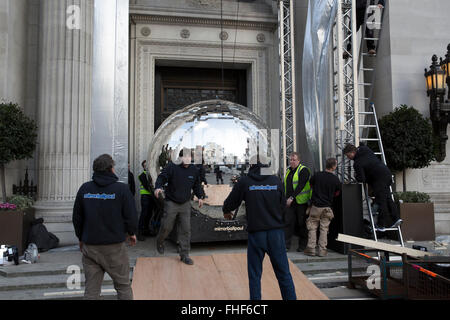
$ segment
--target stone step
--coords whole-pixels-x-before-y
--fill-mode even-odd
[[[346,286],[348,282],[348,276],[347,272],[336,272],[334,273],[311,274],[306,277],[312,282],[320,289],[325,288],[330,288],[342,286]]]
[[[434,210],[435,215],[436,213],[440,213],[446,215],[450,215],[450,206],[446,207],[435,207]]]
[[[2,277],[6,278],[29,277],[43,276],[60,275],[64,275],[69,276],[71,273],[66,272],[68,267],[67,264],[56,265],[49,269],[44,267],[46,266],[41,266],[35,267],[31,270],[26,268],[27,264],[20,264],[17,266],[0,267],[0,281]],[[80,269],[81,274],[85,273],[81,264],[77,265]],[[133,265],[130,265],[130,270],[133,271],[134,267]]]
[[[69,290],[66,288],[40,288],[24,290],[20,290],[0,291],[0,300],[79,300],[83,299],[84,293],[84,288],[82,285],[81,289]],[[102,291],[101,295],[104,300],[113,300],[117,299],[117,294],[113,286],[104,284],[102,287]]]
[[[296,263],[295,265],[299,268],[301,272],[308,276],[315,274],[334,273],[339,272],[347,274],[348,270],[348,265],[347,261],[331,261],[327,262],[316,262]],[[365,271],[366,267],[358,268],[354,266],[354,270],[361,271]]]
[[[327,288],[321,289],[322,292],[331,300],[378,300],[378,298],[372,295],[368,292],[364,290],[354,289],[350,289],[344,286],[339,286],[341,287]]]
[[[306,255],[302,253],[292,253],[290,252],[287,254],[289,259],[295,264],[300,263],[322,262],[344,261],[347,261],[347,256],[340,254],[332,252],[329,252],[326,257],[310,256]]]
[[[4,292],[13,291],[35,289],[58,288],[67,288],[67,281],[69,280],[70,274],[57,274],[53,275],[28,276],[22,277],[11,277],[7,278],[3,277],[0,277],[0,292]],[[105,273],[103,285],[112,285],[113,282],[110,276],[106,273]],[[83,288],[85,281],[85,277],[82,272],[80,275],[80,284]],[[132,277],[132,271],[129,276]]]

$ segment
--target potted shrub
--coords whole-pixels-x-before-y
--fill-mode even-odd
[[[32,207],[34,201],[30,198],[25,196],[15,196],[8,199],[7,203],[0,203],[0,244],[13,245],[17,246],[20,255],[26,249],[28,232],[31,226],[31,223],[34,219],[35,215],[35,211]]]
[[[16,245],[19,249],[21,255],[25,247],[29,224],[34,216],[34,212],[31,208],[32,202],[22,197],[14,197],[8,201],[6,192],[5,175],[6,165],[13,161],[31,158],[36,147],[37,141],[37,128],[35,121],[26,116],[16,103],[0,103],[0,188],[2,192],[0,214],[0,244]]]
[[[402,225],[402,234],[405,241],[411,240],[418,241],[435,241],[435,235],[434,206],[430,200],[430,196],[428,194],[420,192],[396,192],[394,195],[395,200],[399,208],[400,216],[404,221]]]
[[[0,103],[0,184],[2,192],[2,198],[3,202],[6,202],[5,167],[9,162],[31,158],[36,147],[37,141],[37,128],[35,121],[26,116],[23,111],[19,108],[17,104],[11,103]]]
[[[394,172],[403,172],[403,191],[406,192],[406,169],[417,169],[429,166],[432,161],[435,160],[434,143],[431,124],[429,120],[423,117],[415,108],[402,105],[392,112],[382,117],[379,121],[379,126],[388,167]]]
[[[434,207],[430,200],[429,195],[419,192],[407,192],[406,173],[406,169],[417,169],[429,166],[432,161],[435,160],[434,143],[431,124],[429,119],[423,117],[415,108],[405,105],[401,105],[392,112],[382,117],[379,121],[380,131],[383,143],[387,164],[392,172],[402,172],[403,188],[403,192],[396,195],[399,204],[400,216],[404,221],[402,225],[402,232],[404,240],[413,240],[417,241],[428,240],[434,240],[435,229],[434,222]]]

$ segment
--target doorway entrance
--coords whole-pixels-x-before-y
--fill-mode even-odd
[[[224,69],[226,70],[206,68],[172,67],[162,66],[156,66],[155,73],[155,132],[163,122],[166,119],[173,113],[181,109],[194,103],[207,100],[218,99],[226,100],[247,106],[247,81],[246,70]]]

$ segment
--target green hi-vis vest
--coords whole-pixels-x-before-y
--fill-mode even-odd
[[[312,188],[311,190],[309,179],[308,181],[305,185],[305,186],[301,192],[295,199],[298,204],[304,204],[308,202],[311,198],[312,194]],[[308,168],[302,165],[299,165],[296,171],[293,176],[292,183],[293,181],[293,190],[295,190],[298,184],[299,176],[299,172],[305,168],[309,170]],[[285,194],[287,191],[287,187],[286,189],[287,182],[287,178],[291,170],[292,169],[288,168],[284,181],[285,189]]]
[[[149,195],[151,194],[150,191],[146,190],[142,184],[141,180],[139,178],[140,186],[140,194],[143,195]],[[145,171],[142,172],[146,175],[147,175],[147,172]]]

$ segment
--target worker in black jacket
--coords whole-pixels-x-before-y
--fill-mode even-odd
[[[129,300],[133,299],[129,275],[130,271],[129,262],[125,241],[129,240],[132,246],[136,244],[137,216],[134,199],[127,185],[119,182],[114,170],[114,162],[110,155],[105,154],[98,157],[93,164],[94,175],[91,181],[83,184],[77,194],[73,210],[73,225],[80,244],[80,249],[83,254],[82,259],[86,281],[85,288],[85,299],[100,299],[101,285],[105,271],[112,277],[119,299]]]
[[[153,234],[150,229],[150,221],[153,215],[154,210],[156,206],[156,200],[153,195],[154,191],[151,177],[148,173],[147,168],[147,162],[145,159],[141,164],[143,169],[142,173],[138,177],[140,184],[141,213],[139,218],[139,222],[138,241],[145,241],[145,236],[149,236]]]
[[[356,0],[356,32],[358,32],[360,28],[364,23],[365,16],[367,9],[367,0]],[[376,46],[374,40],[366,40],[368,52],[371,56],[376,54]],[[385,8],[385,0],[370,0],[370,4],[376,2],[379,9]],[[368,26],[366,29],[366,38],[374,38],[373,27]],[[347,46],[347,52],[351,52],[352,48],[351,43],[351,37]],[[346,53],[344,53],[344,59],[347,59],[349,55]],[[370,16],[370,12],[368,16]],[[375,21],[378,22],[380,21]]]
[[[366,146],[361,146],[357,148],[353,145],[349,144],[344,148],[343,152],[349,159],[354,161],[355,178],[359,182],[369,184],[374,192],[375,198],[375,202],[379,207],[379,212],[377,229],[383,232],[385,227],[388,227],[387,220],[390,217],[394,223],[391,227],[397,227],[402,223],[402,219],[399,218],[396,208],[391,196],[390,187],[392,183],[392,174],[388,167],[377,157],[371,149]]]
[[[155,195],[157,199],[163,193],[162,188],[167,184],[165,188],[165,193],[164,212],[161,221],[161,226],[157,238],[157,249],[160,254],[164,254],[164,241],[171,232],[178,216],[179,230],[178,238],[180,249],[180,255],[181,261],[189,265],[193,265],[193,261],[189,256],[191,232],[190,222],[191,210],[191,197],[192,189],[199,200],[199,208],[202,207],[205,195],[200,182],[199,171],[191,162],[190,150],[186,149],[180,151],[179,158],[180,165],[171,162],[164,168],[158,177],[155,184]]]
[[[261,285],[262,265],[266,252],[269,256],[277,278],[283,299],[288,300],[296,300],[296,295],[295,288],[289,268],[289,265],[285,248],[284,229],[285,225],[284,212],[286,200],[284,194],[283,185],[278,177],[271,175],[261,175],[261,169],[262,165],[258,163],[250,167],[248,175],[240,178],[225,201],[223,207],[224,217],[231,220],[233,216],[232,212],[238,208],[244,200],[245,202],[247,223],[248,239],[248,247],[247,251],[250,300],[261,300]]]
[[[341,183],[334,173],[337,167],[337,160],[334,158],[330,158],[326,160],[326,170],[324,171],[315,173],[310,181],[313,191],[311,199],[312,204],[308,211],[309,212],[309,216],[306,222],[309,234],[308,235],[308,245],[304,252],[306,255],[315,256],[317,244],[319,248],[318,252],[318,256],[323,257],[327,255],[327,237],[331,221],[334,217],[333,210],[333,205],[335,197],[338,196],[341,190]],[[317,229],[320,228],[319,237],[317,242]]]

